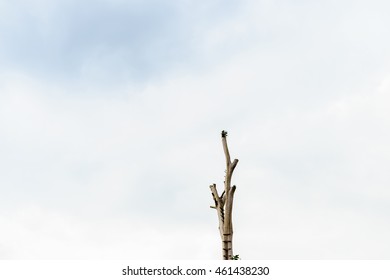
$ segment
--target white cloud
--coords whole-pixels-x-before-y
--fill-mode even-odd
[[[1,125],[3,156],[1,164],[7,175],[2,177],[2,192],[8,199],[3,208],[16,213],[2,217],[4,224],[16,223],[6,227],[26,234],[21,237],[8,231],[2,240],[11,240],[2,246],[5,258],[65,258],[128,258],[127,251],[135,252],[140,258],[212,258],[219,255],[216,215],[209,207],[211,199],[207,185],[216,182],[220,187],[223,176],[223,155],[219,140],[219,130],[229,123],[231,154],[241,159],[233,181],[238,185],[235,217],[237,252],[244,258],[334,258],[387,257],[379,243],[369,242],[373,238],[381,238],[390,230],[385,223],[389,213],[386,202],[390,195],[386,188],[388,181],[384,167],[388,165],[388,135],[385,128],[390,118],[384,105],[388,98],[385,81],[372,86],[372,93],[365,92],[329,100],[321,106],[300,110],[279,108],[278,115],[271,111],[242,113],[241,105],[235,108],[243,96],[236,94],[241,84],[248,93],[250,80],[240,67],[229,65],[225,69],[196,77],[181,77],[141,89],[126,88],[119,96],[66,95],[66,90],[26,77],[9,78],[3,85]],[[189,248],[181,237],[192,233],[203,236],[193,255],[188,255]],[[159,250],[145,247],[156,231],[161,233],[155,241]],[[36,245],[16,246],[18,239],[37,240]],[[31,220],[40,225],[38,232],[28,228]],[[171,248],[171,243],[163,237],[170,236],[180,244]],[[27,213],[36,213],[35,217],[19,218]],[[356,251],[351,250],[358,243],[365,244]],[[359,227],[372,228],[355,234]],[[108,225],[102,231],[99,220]],[[53,220],[63,221],[65,234],[59,223]],[[253,103],[256,96],[247,95]],[[99,231],[95,238],[89,238]]]
[[[0,222],[7,230],[0,232],[1,241],[0,250],[1,258],[14,259],[178,259],[193,259],[216,258],[212,255],[218,250],[210,249],[217,238],[212,238],[213,233],[202,225],[189,223],[181,227],[176,227],[163,221],[149,221],[142,218],[132,219],[97,217],[87,220],[67,214],[59,213],[54,210],[35,205],[26,205],[13,212],[9,212],[0,216]],[[192,236],[194,233],[199,237],[190,241],[183,236]]]
[[[360,4],[350,9],[346,4],[333,12],[334,6],[305,3],[300,6],[247,2],[236,9],[228,8],[212,19],[209,15],[220,6],[218,1],[199,7],[192,1],[174,7],[177,17],[167,24],[186,23],[184,29],[175,29],[174,38],[163,40],[165,32],[155,41],[153,35],[156,30],[135,39],[141,48],[150,48],[142,54],[157,52],[151,61],[162,65],[144,69],[146,80],[127,79],[132,67],[124,57],[133,50],[125,39],[115,38],[104,46],[94,43],[100,36],[85,41],[88,51],[86,56],[76,57],[81,76],[70,83],[63,73],[56,78],[31,72],[28,62],[1,69],[0,93],[0,166],[3,174],[0,178],[1,206],[0,223],[9,230],[0,233],[0,258],[136,258],[187,259],[218,258],[220,253],[216,214],[208,207],[212,201],[208,185],[215,182],[220,187],[223,180],[224,160],[219,134],[222,129],[228,130],[232,157],[240,158],[233,181],[238,186],[234,214],[236,252],[244,259],[269,258],[388,258],[389,181],[386,168],[389,164],[389,82],[386,49],[390,43],[380,28],[368,35],[385,19],[376,7],[370,6],[377,19],[369,22],[362,36],[353,23],[359,20],[355,12],[369,16]],[[184,40],[172,51],[180,50],[189,57],[172,68],[162,59],[174,40]],[[125,78],[118,82],[105,75],[112,70]],[[155,13],[139,3],[134,3],[148,15]],[[154,76],[151,72],[161,66],[164,74]],[[198,12],[184,21],[192,8]],[[148,40],[163,48],[153,48],[147,44]],[[110,7],[117,13],[115,5],[125,5],[118,1]],[[189,237],[194,243],[193,247],[187,241]],[[187,35],[183,30],[194,31]]]

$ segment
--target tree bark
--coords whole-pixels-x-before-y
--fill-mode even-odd
[[[223,260],[231,260],[233,257],[233,233],[232,216],[233,200],[236,186],[231,186],[231,178],[234,170],[238,162],[238,159],[234,159],[233,163],[231,161],[227,143],[227,132],[222,131],[222,143],[226,161],[226,172],[224,184],[224,191],[220,197],[217,190],[216,184],[209,185],[211,190],[215,205],[209,207],[216,209],[218,217],[219,223],[219,229],[222,242],[222,256]]]

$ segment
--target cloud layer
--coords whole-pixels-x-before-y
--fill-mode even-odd
[[[216,213],[208,207],[212,202],[208,184],[215,183],[221,187],[223,180],[224,158],[219,136],[221,129],[228,130],[231,155],[240,159],[233,179],[237,189],[234,213],[235,251],[244,259],[389,258],[390,211],[387,169],[390,160],[389,101],[390,87],[389,52],[390,42],[386,32],[390,22],[384,11],[389,5],[383,1],[300,2],[292,4],[285,1],[211,1],[201,4],[195,1],[83,1],[26,1],[0,2],[0,155],[0,225],[0,258],[7,259],[216,259],[220,253]]]

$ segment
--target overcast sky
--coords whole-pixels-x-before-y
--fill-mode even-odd
[[[390,2],[383,0],[293,1],[279,0],[239,1],[227,0],[195,1],[85,0],[0,0],[0,259],[221,259],[217,216],[209,188],[211,182],[222,188],[225,166],[220,134],[222,129],[227,130],[231,157],[240,159],[232,182],[237,185],[233,213],[235,253],[243,259],[331,259],[390,258],[390,35]]]

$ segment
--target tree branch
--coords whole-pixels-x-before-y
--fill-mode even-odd
[[[219,197],[218,192],[216,188],[216,184],[212,184],[211,186],[210,184],[210,188],[211,190],[213,199],[215,203],[215,207],[211,207],[210,205],[211,208],[215,208],[222,202],[220,198]]]
[[[239,160],[238,159],[234,159],[233,163],[230,165],[230,174],[232,174]]]
[[[233,233],[232,220],[232,215],[233,201],[234,195],[236,188],[235,184],[231,189],[229,196],[227,197],[225,211],[225,217],[224,230],[224,234],[231,234]]]
[[[214,201],[215,201],[215,207],[210,207],[217,210],[217,212],[219,223],[219,229],[221,237],[222,238],[223,237],[224,225],[225,217],[225,213],[224,206],[222,200],[218,195],[217,189],[216,188],[216,184],[212,184],[214,185],[210,185],[210,187]]]
[[[223,130],[221,134],[222,138],[222,143],[226,161],[226,165],[224,186],[224,190],[220,197],[215,184],[210,185],[210,187],[215,205],[210,207],[217,210],[218,217],[219,223],[219,229],[223,245],[223,259],[229,259],[233,256],[232,245],[232,236],[233,232],[232,217],[233,200],[236,187],[234,184],[231,188],[231,180],[233,172],[238,163],[238,159],[234,159],[233,163],[231,160],[227,142],[227,132]]]
[[[227,168],[231,163],[230,156],[227,143],[227,132],[223,131],[222,132],[222,142],[225,156],[226,160],[226,162]]]

